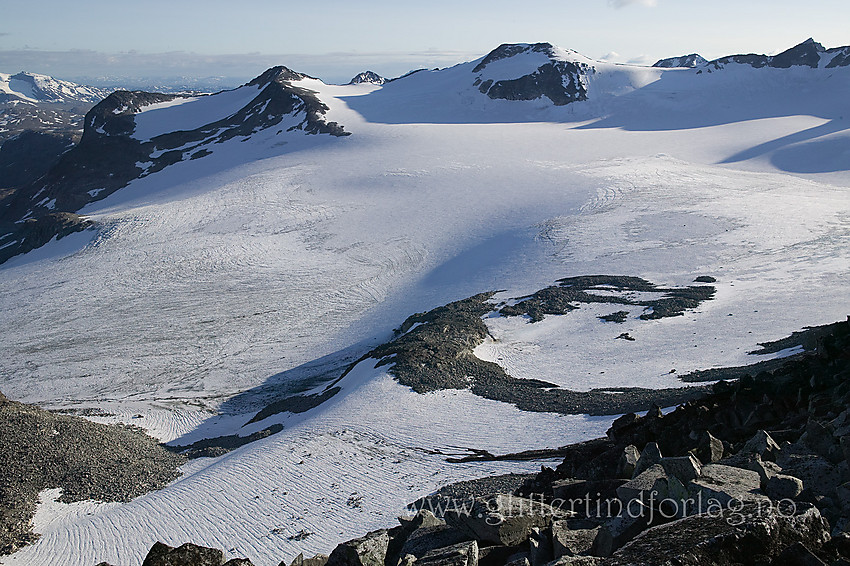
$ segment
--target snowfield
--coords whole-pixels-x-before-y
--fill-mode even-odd
[[[109,91],[102,88],[84,86],[67,81],[59,80],[49,76],[24,72],[13,74],[0,73],[0,95],[6,95],[10,101],[20,101],[29,103],[48,102],[96,102],[108,95]]]
[[[633,275],[660,285],[688,285],[700,274],[716,277],[717,296],[681,317],[643,321],[637,308],[595,304],[533,324],[519,317],[485,319],[492,336],[475,353],[500,364],[513,376],[542,379],[576,390],[617,386],[676,387],[687,371],[760,361],[748,352],[803,327],[842,320],[850,308],[846,279],[850,266],[850,173],[843,97],[850,75],[846,69],[734,69],[713,74],[600,64],[590,83],[591,100],[556,108],[546,99],[521,102],[488,99],[472,85],[472,61],[443,71],[424,71],[384,85],[329,86],[308,78],[301,82],[330,107],[327,119],[343,124],[350,137],[323,139],[261,133],[219,145],[211,157],[183,162],[136,181],[80,212],[98,223],[98,229],[61,240],[0,266],[0,324],[4,335],[0,390],[12,399],[65,410],[96,407],[114,415],[92,420],[133,423],[178,446],[220,434],[247,434],[278,422],[285,430],[216,459],[192,460],[175,484],[126,504],[57,504],[48,492],[35,521],[41,540],[0,562],[18,565],[89,565],[105,561],[137,566],[156,539],[172,545],[190,541],[273,566],[300,553],[329,552],[336,543],[391,524],[407,504],[449,482],[511,471],[535,471],[541,463],[449,464],[444,458],[471,448],[502,452],[560,446],[604,434],[614,417],[529,413],[458,390],[419,395],[398,384],[371,360],[362,361],[340,383],[341,393],[300,416],[284,413],[242,428],[263,404],[295,392],[319,391],[371,348],[387,340],[406,317],[483,291],[500,290],[499,301],[527,295],[564,277],[591,274]],[[137,116],[136,137],[151,138],[171,123],[194,127],[208,118],[208,96],[150,109]],[[602,322],[596,317],[620,310],[631,311],[624,324]],[[502,61],[501,74],[528,67],[521,61]],[[614,339],[627,331],[635,341]]]
[[[259,86],[251,87],[246,86],[232,91],[221,93],[215,96],[177,98],[169,101],[147,105],[135,116],[136,127],[133,134],[136,139],[147,140],[161,134],[174,131],[193,130],[236,112],[256,97],[260,90]]]

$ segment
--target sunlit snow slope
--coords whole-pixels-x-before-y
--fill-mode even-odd
[[[330,551],[334,543],[392,523],[405,504],[449,481],[539,466],[533,464],[447,464],[443,454],[478,448],[499,452],[557,446],[603,434],[612,419],[530,413],[461,390],[416,395],[366,359],[340,382],[341,393],[306,414],[284,413],[240,429],[263,404],[292,392],[319,391],[371,348],[387,339],[406,316],[484,291],[501,290],[500,300],[535,292],[562,277],[589,274],[634,275],[662,285],[689,285],[699,274],[716,277],[717,297],[680,317],[641,322],[635,309],[623,325],[600,322],[597,305],[532,324],[518,317],[486,319],[493,337],[475,353],[501,364],[515,377],[537,377],[574,390],[617,386],[676,387],[684,371],[759,361],[747,351],[804,327],[842,319],[847,314],[850,224],[850,138],[844,100],[850,78],[847,67],[755,67],[737,63],[691,69],[642,68],[593,62],[565,49],[522,47],[445,70],[420,72],[382,85],[330,86],[306,77],[292,84],[314,91],[349,137],[278,137],[270,130],[230,139],[205,158],[183,160],[137,180],[79,211],[97,225],[0,265],[1,391],[11,398],[58,408],[96,407],[117,415],[97,420],[131,422],[177,444],[282,423],[284,431],[217,459],[196,459],[174,485],[125,505],[45,505],[36,519],[41,541],[2,561],[9,564],[91,565],[100,561],[137,565],[155,539],[175,545],[189,540],[248,557],[257,565],[275,565],[301,552]],[[146,139],[159,133],[155,112],[189,128],[207,120],[196,100],[135,114],[136,135]],[[563,104],[521,88],[543,84],[550,65],[563,76],[553,98],[586,89],[586,98]],[[628,330],[635,341],[614,339]]]
[[[81,85],[66,81],[60,80],[50,76],[25,72],[21,72],[13,75],[0,73],[0,102],[24,102],[35,103],[39,102],[64,103],[70,102],[95,103],[108,95],[110,91],[105,89]]]

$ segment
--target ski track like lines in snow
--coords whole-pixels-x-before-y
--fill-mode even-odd
[[[391,525],[411,502],[446,483],[490,474],[536,470],[540,463],[447,464],[442,457],[427,451],[450,450],[452,446],[516,449],[547,445],[547,436],[560,442],[603,433],[612,419],[527,414],[501,403],[479,399],[467,392],[442,392],[421,396],[396,383],[384,371],[371,369],[374,360],[361,363],[343,382],[344,392],[310,415],[285,418],[288,430],[214,460],[196,460],[185,467],[186,474],[166,489],[140,497],[129,504],[92,509],[91,514],[64,525],[58,518],[44,532],[40,543],[11,557],[9,564],[35,563],[63,545],[73,545],[75,552],[56,561],[56,566],[73,566],[104,560],[137,566],[154,539],[174,545],[187,541],[233,550],[232,555],[247,556],[258,566],[275,565],[281,560],[290,560],[298,553],[329,552],[337,541],[358,536],[364,531]],[[288,539],[302,530],[315,534],[300,542]],[[446,414],[465,415],[462,419],[445,419]]]
[[[423,254],[405,238],[396,238],[380,245],[355,244],[356,251],[328,249],[323,243],[327,237],[318,227],[336,214],[331,207],[299,202],[296,185],[280,193],[280,179],[258,176],[213,192],[201,203],[205,212],[199,215],[196,207],[177,202],[156,214],[132,211],[131,216],[111,220],[107,228],[85,252],[87,263],[100,265],[98,278],[91,281],[91,296],[78,298],[92,306],[79,305],[74,311],[89,313],[103,328],[89,328],[89,336],[76,336],[49,310],[33,320],[30,309],[18,307],[22,323],[47,328],[44,349],[56,352],[75,352],[62,363],[71,374],[89,367],[107,352],[120,358],[122,350],[134,358],[134,373],[146,373],[159,383],[181,368],[183,393],[203,388],[199,379],[217,369],[230,374],[228,359],[272,341],[262,339],[272,324],[284,322],[298,338],[315,342],[313,327],[333,325],[338,317],[326,315],[361,308],[380,300],[389,277],[421,261]],[[215,295],[232,314],[222,317],[214,307],[211,316],[185,318],[187,313],[209,311],[204,302]],[[126,379],[118,379],[93,392],[96,397],[110,396],[129,387]],[[132,318],[140,339],[128,344],[119,330],[125,318]],[[171,348],[174,331],[193,336],[190,348]],[[299,263],[285,265],[285,273],[274,263],[287,256],[299,258]],[[228,237],[233,232],[249,234],[234,245]],[[156,299],[153,310],[138,304],[149,297]],[[347,280],[345,284],[330,289],[325,281]],[[289,317],[286,313],[306,313],[303,321]],[[101,258],[114,256],[117,251],[120,261],[103,262]],[[179,235],[168,232],[172,226],[183,227]],[[67,305],[58,304],[57,315],[62,316]],[[253,340],[236,338],[247,331]],[[90,355],[85,354],[94,345],[100,346]],[[135,242],[146,241],[142,249]]]

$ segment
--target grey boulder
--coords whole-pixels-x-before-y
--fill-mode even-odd
[[[445,518],[447,523],[467,533],[474,539],[512,547],[526,541],[535,527],[544,528],[550,525],[554,517],[565,517],[569,514],[537,501],[506,494],[500,494],[475,499],[468,512],[448,511]]]
[[[362,537],[339,544],[330,555],[327,562],[327,566],[384,566],[389,540],[389,536],[387,530],[380,530],[371,532]]]
[[[468,541],[437,549],[431,550],[414,563],[419,566],[477,566],[479,557],[479,549],[476,541]]]

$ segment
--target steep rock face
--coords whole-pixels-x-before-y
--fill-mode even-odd
[[[43,133],[28,130],[6,141],[0,145],[0,190],[20,186],[34,181],[46,173],[52,165],[56,163],[60,155],[72,147],[73,143],[69,139]]]
[[[785,69],[798,66],[814,68],[824,67],[831,68],[846,66],[850,65],[850,46],[827,49],[822,45],[810,38],[802,43],[774,56],[751,54],[729,56],[711,61],[707,65],[715,69],[720,69],[732,63],[747,65],[757,68],[769,67]]]
[[[76,214],[67,212],[55,212],[47,211],[37,217],[30,217],[10,227],[13,232],[6,232],[0,239],[0,263],[4,262],[16,255],[29,252],[47,243],[55,238],[59,240],[66,236],[86,229],[92,226],[92,222]],[[0,229],[8,230],[9,226]]]
[[[830,59],[825,68],[833,68],[850,66],[850,46],[827,49],[826,54]]]
[[[660,68],[693,68],[704,65],[708,61],[698,54],[693,54],[663,59],[662,59],[653,64],[653,67]]]
[[[792,66],[806,66],[814,68],[818,68],[821,58],[821,54],[826,52],[824,47],[810,38],[810,39],[775,56],[771,57],[769,62],[769,66],[777,68],[789,68]]]
[[[473,71],[476,75],[475,84],[481,92],[493,99],[516,100],[534,100],[545,96],[558,106],[588,99],[587,78],[595,72],[592,66],[584,62],[568,60],[549,43],[531,44],[503,44],[483,58]],[[504,72],[516,68],[508,65],[494,65],[509,58],[519,62],[520,58],[528,59],[519,66],[535,68],[532,72],[519,76],[499,76]]]
[[[178,162],[206,157],[219,144],[238,137],[245,139],[260,131],[276,128],[276,133],[299,131],[309,134],[349,135],[339,124],[323,119],[328,107],[311,91],[294,83],[308,77],[281,66],[272,68],[241,88],[251,100],[235,111],[223,111],[210,122],[191,129],[178,129],[144,137],[138,134],[137,116],[152,105],[198,101],[216,104],[215,97],[239,91],[228,91],[207,97],[192,98],[182,95],[120,91],[113,93],[89,111],[85,119],[85,130],[78,146],[64,154],[45,176],[21,188],[0,203],[0,263],[15,255],[28,251],[48,241],[41,237],[36,240],[24,227],[30,219],[40,220],[42,236],[49,232],[43,219],[56,212],[75,212],[89,203],[104,198],[133,180],[150,175]],[[166,123],[163,129],[170,130],[172,126]],[[55,236],[61,235],[57,225]]]

